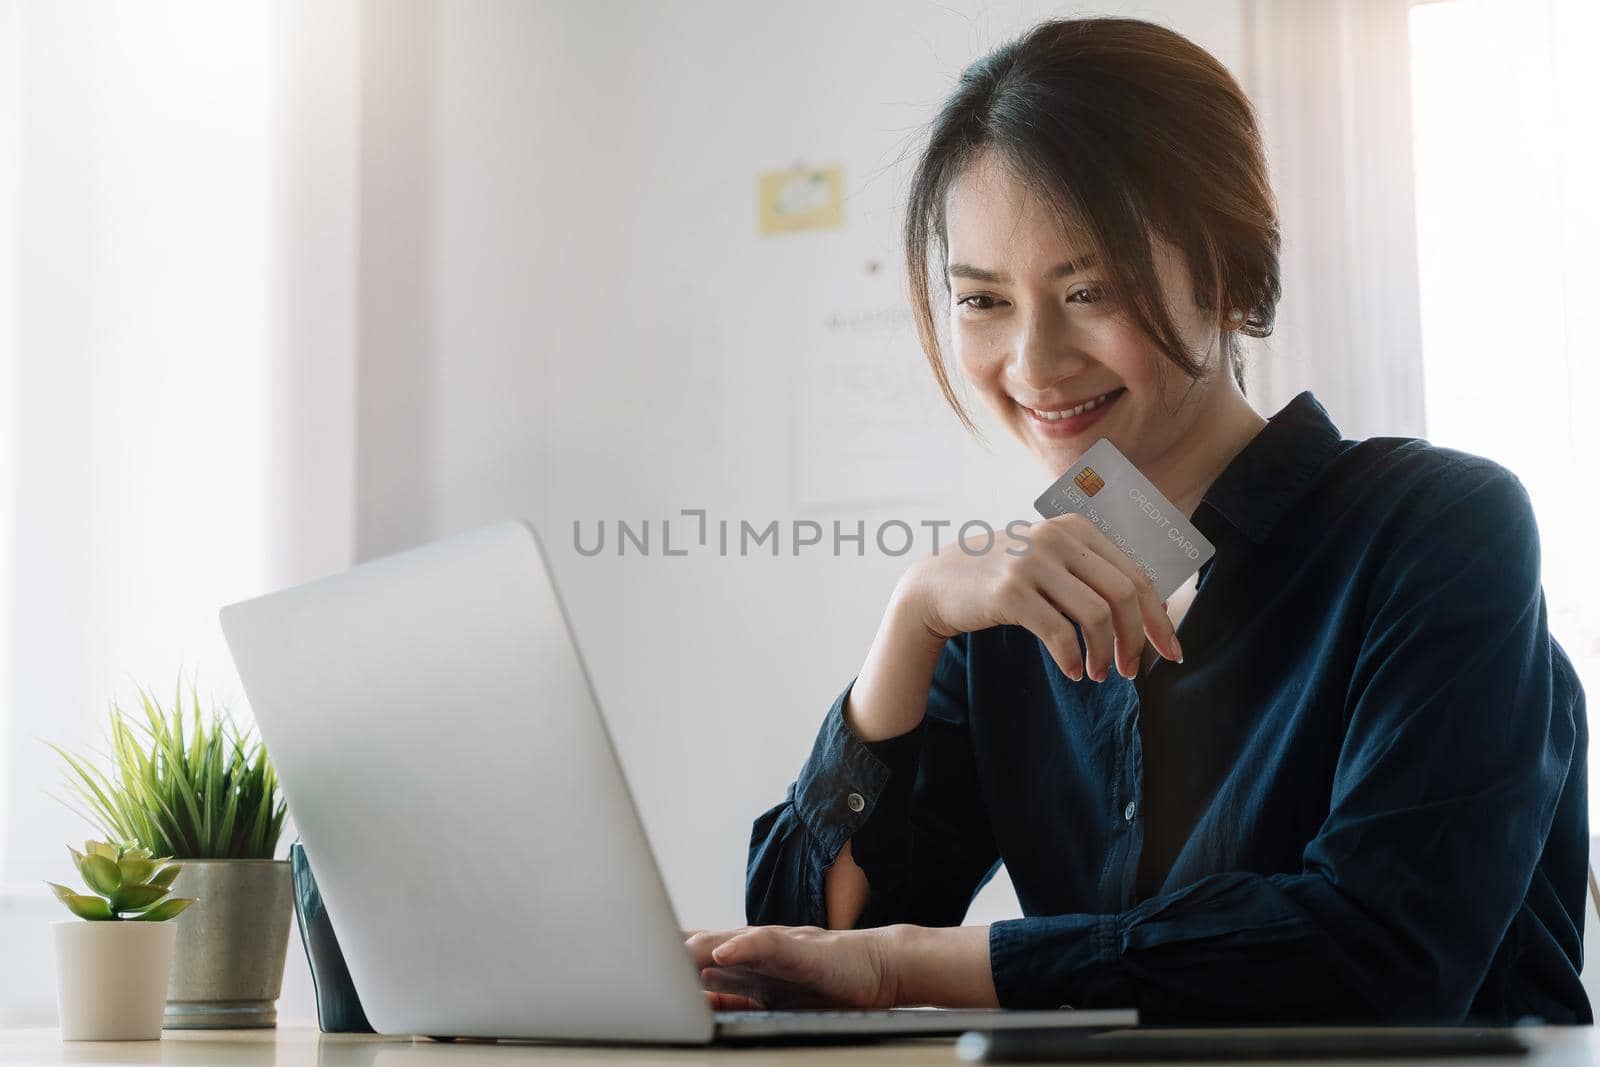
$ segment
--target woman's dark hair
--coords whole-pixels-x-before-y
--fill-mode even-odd
[[[1049,20],[970,65],[930,126],[929,139],[912,177],[904,234],[908,281],[919,338],[945,398],[970,431],[977,430],[953,392],[937,338],[929,268],[930,243],[938,242],[938,277],[950,297],[945,199],[952,182],[983,153],[992,152],[1048,209],[1064,233],[1084,235],[1105,273],[1105,297],[1126,310],[1169,360],[1193,380],[1201,374],[1202,362],[1187,350],[1163,302],[1151,252],[1156,233],[1185,254],[1198,306],[1212,309],[1222,323],[1231,307],[1245,311],[1237,332],[1260,338],[1271,334],[1280,293],[1278,217],[1253,108],[1234,78],[1216,58],[1178,33],[1148,21],[1122,18]],[[1223,356],[1242,391],[1245,384],[1237,333],[1223,331]]]

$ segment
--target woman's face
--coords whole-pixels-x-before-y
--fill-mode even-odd
[[[1204,423],[1207,393],[1230,385],[1226,375],[1207,374],[1197,383],[1169,363],[1150,339],[1102,297],[1094,263],[1077,263],[1085,246],[1062,237],[1042,204],[987,154],[951,185],[946,204],[951,300],[950,333],[962,373],[1007,426],[1055,476],[1065,471],[1093,442],[1104,435],[1139,467],[1168,453]],[[1186,264],[1179,250],[1157,238],[1152,252],[1170,314],[1191,352],[1207,352],[1206,367],[1214,369],[1222,351],[1216,319],[1195,306]],[[1061,415],[1088,401],[1097,405],[1074,415]]]

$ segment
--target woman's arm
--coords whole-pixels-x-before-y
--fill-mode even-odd
[[[1085,659],[1079,648],[1078,626],[1085,635],[1088,675],[1108,678],[1113,658],[1126,677],[1136,674],[1145,636],[1173,659],[1182,658],[1173,622],[1157,599],[1150,578],[1083,516],[1068,515],[1029,527],[1025,535],[1009,526],[1003,543],[960,543],[911,566],[897,584],[864,665],[848,692],[833,748],[813,752],[861,764],[881,762],[890,773],[888,791],[879,799],[857,789],[850,792],[874,817],[825,845],[825,884],[818,922],[834,928],[912,921],[933,924],[960,922],[973,891],[994,869],[994,852],[988,828],[972,817],[981,810],[967,737],[966,679],[948,654],[958,637],[964,649],[970,632],[1008,624],[1023,626],[1038,636],[1067,675],[1083,678]],[[920,835],[913,851],[903,825],[912,817],[910,795],[919,757],[927,761],[928,780],[944,783],[917,796],[914,807],[923,825],[942,829]],[[798,808],[803,822],[816,808],[802,791]],[[827,820],[825,810],[809,819],[812,825]],[[878,768],[868,766],[857,775],[871,777]],[[855,830],[866,830],[866,840],[853,840]],[[921,869],[909,872],[913,854]]]
[[[847,724],[860,740],[871,743],[902,735],[915,728],[923,720],[936,665],[946,645],[946,638],[929,630],[914,588],[920,577],[915,565],[897,583],[873,643],[852,688],[845,712]]]
[[[918,562],[899,581],[862,670],[835,702],[785,800],[760,815],[753,825],[747,869],[746,914],[752,924],[820,927],[953,926],[963,919],[973,896],[998,867],[998,852],[979,785],[968,723],[968,657],[974,633],[1012,624],[1033,632],[1068,677],[1106,679],[1113,664],[1128,678],[1136,674],[1145,637],[1175,660],[1182,655],[1171,620],[1157,598],[1150,578],[1087,519],[1074,513],[1008,532],[975,551],[964,542]]]
[[[899,736],[917,728],[924,716],[935,669],[946,640],[928,631],[906,592],[907,578],[897,585],[864,664],[852,687],[844,709],[845,723],[859,740],[869,743]],[[870,890],[868,879],[853,857],[851,843],[847,840],[825,875],[826,925],[834,929],[852,929],[864,909]]]
[[[873,927],[910,922],[925,925],[950,925],[960,922],[974,893],[998,864],[998,855],[978,781],[967,725],[967,651],[970,634],[947,640],[931,674],[922,720],[906,733],[872,742],[861,741],[846,722],[845,710],[857,681],[846,687],[825,717],[810,754],[782,802],[758,816],[753,827],[747,869],[746,918],[752,924],[830,927]],[[851,867],[840,867],[839,858],[849,844]]]

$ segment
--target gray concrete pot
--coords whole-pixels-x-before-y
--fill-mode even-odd
[[[173,897],[195,897],[197,902],[171,921],[177,928],[177,942],[169,982],[163,1027],[173,1029],[266,1028],[276,1027],[276,1002],[280,994],[289,931],[293,922],[291,866],[287,860],[180,860],[183,866],[172,887]]]

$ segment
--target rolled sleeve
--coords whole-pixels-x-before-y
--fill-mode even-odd
[[[757,818],[753,828],[747,874],[746,918],[753,924],[826,925],[825,877],[846,841],[871,890],[855,925],[863,928],[907,921],[927,926],[959,923],[976,891],[998,866],[998,856],[976,772],[968,724],[967,635],[947,641],[934,672],[924,717],[915,728],[895,737],[865,743],[847,725],[844,712],[854,680],[839,695],[824,718],[809,755],[783,801]]]
[[[853,678],[831,705],[818,732],[811,752],[781,803],[765,811],[753,824],[747,867],[746,917],[749,924],[826,925],[825,878],[845,843],[864,830],[881,825],[884,829],[874,839],[908,834],[906,813],[920,751],[922,725],[906,734],[875,742],[864,742],[853,733],[844,719],[844,709],[854,683]]]
[[[795,781],[794,804],[798,817],[814,839],[829,864],[845,844],[870,821],[880,816],[889,824],[904,823],[920,749],[922,724],[901,736],[867,743],[856,736],[844,718],[844,710],[854,679],[836,699],[824,719],[809,756]]]

